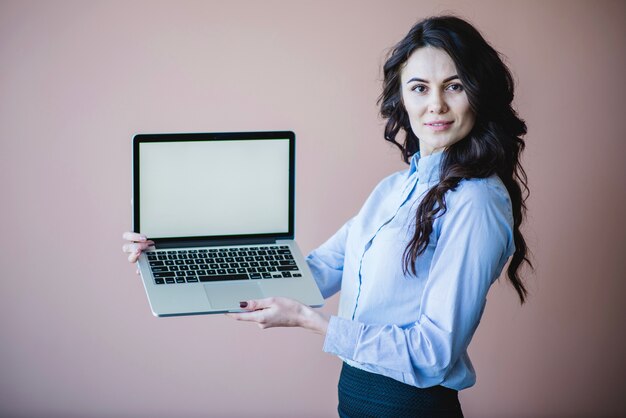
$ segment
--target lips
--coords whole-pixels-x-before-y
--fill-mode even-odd
[[[450,121],[435,121],[433,122],[429,122],[424,124],[428,126],[438,127],[442,127],[448,125],[450,125],[454,122]]]

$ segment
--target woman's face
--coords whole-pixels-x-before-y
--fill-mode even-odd
[[[423,47],[412,53],[401,72],[401,78],[402,100],[409,117],[412,131],[419,138],[420,154],[424,156],[442,150],[464,138],[471,130],[474,125],[475,117],[453,61],[445,51],[431,47]]]

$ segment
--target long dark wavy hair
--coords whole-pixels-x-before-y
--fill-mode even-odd
[[[454,63],[476,118],[474,127],[466,137],[445,149],[442,160],[439,183],[427,192],[417,208],[415,233],[404,251],[404,271],[416,274],[415,260],[426,250],[435,219],[443,215],[447,210],[445,194],[456,188],[462,179],[483,178],[497,174],[507,188],[512,204],[515,250],[507,270],[508,277],[517,292],[522,304],[526,300],[527,290],[519,274],[520,267],[525,261],[531,267],[526,243],[520,229],[526,210],[525,202],[529,193],[526,174],[520,163],[520,154],[526,146],[522,137],[527,131],[525,122],[519,118],[512,106],[514,95],[514,83],[511,73],[498,54],[471,24],[455,16],[441,16],[428,18],[417,23],[409,32],[391,51],[383,67],[384,76],[383,91],[378,100],[382,117],[387,119],[384,134],[385,139],[398,146],[406,163],[419,149],[419,139],[412,131],[408,115],[402,102],[401,83],[401,73],[410,55],[419,48],[428,46],[443,50],[450,56]]]

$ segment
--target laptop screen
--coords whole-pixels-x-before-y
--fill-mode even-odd
[[[135,186],[139,188],[138,214],[140,221],[140,232],[153,239],[166,238],[221,237],[260,235],[281,235],[290,233],[290,158],[292,142],[289,137],[249,138],[238,138],[231,135],[224,139],[219,136],[203,140],[202,134],[188,134],[175,140],[167,140],[167,135],[159,135],[160,140],[135,143],[136,157]]]

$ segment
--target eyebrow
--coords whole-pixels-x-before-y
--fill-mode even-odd
[[[407,84],[415,81],[417,82],[430,83],[427,80],[415,77],[414,77],[407,81]],[[460,78],[457,76],[459,75],[453,75],[443,80],[443,83],[446,83],[452,80]]]

